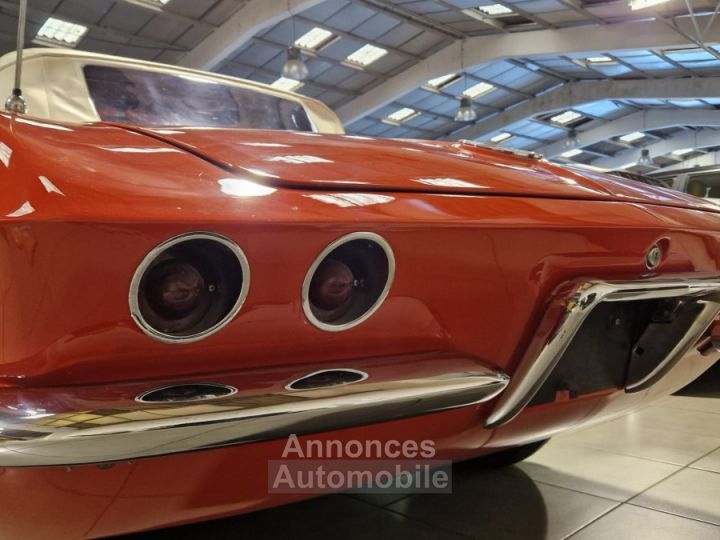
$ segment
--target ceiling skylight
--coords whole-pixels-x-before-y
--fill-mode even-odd
[[[669,2],[671,0],[630,0],[629,4],[632,11],[637,10],[657,5]]]
[[[573,110],[569,110],[554,116],[550,118],[551,122],[563,125],[568,124],[582,117],[583,116],[579,113]]]
[[[619,137],[619,140],[623,142],[630,143],[637,141],[644,138],[646,136],[643,132],[636,131]]]
[[[407,121],[418,116],[420,113],[413,109],[405,107],[398,110],[388,115],[384,120],[390,123],[399,124]]]
[[[436,90],[440,90],[459,80],[461,77],[459,74],[453,73],[431,79],[427,81],[426,86]]]
[[[271,84],[272,87],[282,90],[291,92],[297,90],[303,86],[302,82],[292,79],[284,77],[280,77]]]
[[[614,64],[617,62],[613,58],[605,55],[599,55],[601,56],[588,57],[584,60],[589,64],[600,64],[598,65],[607,64]]]
[[[388,51],[382,48],[369,44],[367,44],[362,47],[351,54],[346,58],[346,62],[356,66],[365,67],[373,63],[386,55]]]
[[[489,139],[491,143],[498,144],[509,139],[513,137],[513,135],[509,133],[505,132],[502,132]]]
[[[168,4],[172,0],[126,0],[131,3],[139,5],[143,7],[154,9],[162,8],[164,6]]]
[[[75,47],[88,31],[88,27],[59,19],[50,17],[44,23],[36,35],[34,40],[37,42],[58,47]]]
[[[318,27],[314,27],[295,41],[294,45],[299,48],[312,51],[316,51],[327,45],[334,40],[335,36],[333,33],[325,29]]]
[[[501,4],[491,4],[493,5],[481,6],[477,7],[477,10],[489,16],[496,17],[509,16],[507,15],[515,14],[513,10]]]
[[[495,89],[495,86],[491,84],[482,82],[468,88],[462,92],[462,95],[469,98],[474,99],[490,92]]]

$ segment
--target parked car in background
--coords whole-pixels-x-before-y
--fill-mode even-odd
[[[610,174],[631,180],[654,186],[666,188],[672,188],[672,182],[664,181],[645,175],[631,172],[623,170],[615,170],[608,173]]]
[[[674,170],[665,172],[661,171],[652,175],[656,180],[669,184],[669,186],[680,191],[720,204],[720,167],[716,166],[705,166]]]

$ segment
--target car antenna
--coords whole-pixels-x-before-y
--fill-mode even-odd
[[[14,87],[11,94],[7,99],[5,103],[5,111],[13,113],[24,114],[26,111],[26,103],[22,95],[21,84],[23,53],[25,34],[25,28],[27,13],[27,0],[20,0],[19,7],[17,37],[15,76]]]

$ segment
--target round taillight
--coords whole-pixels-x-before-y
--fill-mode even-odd
[[[131,283],[130,296],[130,309],[134,320],[145,333],[158,340],[170,343],[197,341],[210,335],[224,326],[237,314],[246,296],[249,285],[249,271],[247,261],[242,251],[235,243],[225,237],[210,233],[190,233],[170,239],[151,251],[140,264]]]
[[[315,261],[309,270],[303,285],[302,298],[305,315],[314,326],[327,331],[339,331],[351,328],[361,323],[371,316],[380,306],[387,295],[394,276],[394,256],[388,243],[379,235],[371,233],[352,233],[341,238],[330,244]]]
[[[352,271],[348,265],[340,261],[328,258],[321,263],[312,279],[309,290],[311,303],[325,310],[332,310],[338,308],[347,302],[352,298],[355,279]]]
[[[183,318],[193,313],[200,313],[204,310],[198,308],[209,305],[211,295],[201,270],[189,263],[185,263],[169,260],[161,263],[151,270],[146,278],[147,282],[147,303],[157,312],[169,319],[176,319]]]

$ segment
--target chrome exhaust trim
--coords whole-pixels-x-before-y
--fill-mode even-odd
[[[108,406],[92,410],[57,413],[43,411],[39,402],[34,410],[25,402],[26,413],[22,414],[6,409],[0,414],[0,467],[47,466],[65,466],[131,460],[285,438],[292,434],[300,435],[341,429],[421,415],[485,402],[496,396],[507,386],[509,379],[504,374],[482,368],[471,371],[441,374],[424,378],[373,382],[368,380],[354,384],[316,389],[252,395],[240,395],[200,402],[162,404],[141,402],[122,408]],[[52,402],[53,395],[49,389],[46,402]]]
[[[627,387],[626,392],[636,392],[650,387],[671,370],[691,348],[709,327],[720,312],[720,278],[706,279],[677,279],[625,282],[589,282],[581,286],[567,302],[564,319],[537,357],[526,357],[515,372],[506,392],[502,396],[486,422],[488,428],[498,427],[512,420],[525,408],[556,366],[585,320],[594,309],[603,302],[611,302],[689,297],[702,299],[703,308],[686,335],[657,367],[643,379]]]

